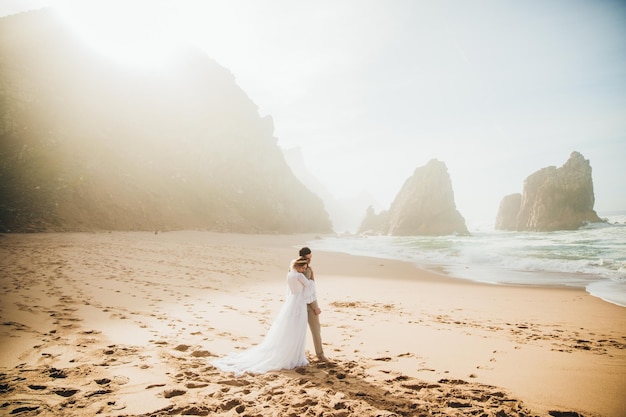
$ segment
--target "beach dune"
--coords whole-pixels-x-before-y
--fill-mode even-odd
[[[252,235],[183,231],[154,234],[143,232],[16,234],[0,235],[1,286],[0,299],[0,414],[26,416],[154,416],[179,415],[284,416],[463,416],[626,416],[626,308],[607,303],[578,289],[492,285],[469,282],[421,270],[409,263],[316,251],[314,235]],[[310,334],[308,344],[310,366],[237,377],[211,367],[211,359],[259,343],[283,303],[288,264],[303,244],[312,247],[325,350],[332,363],[316,363]]]

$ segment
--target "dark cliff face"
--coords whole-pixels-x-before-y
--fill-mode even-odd
[[[408,178],[392,203],[389,210],[376,215],[370,207],[358,232],[364,233],[371,232],[398,236],[421,235],[430,235],[434,236],[456,234],[465,235],[469,234],[465,221],[456,208],[451,181],[444,163],[436,160],[432,160],[424,166],[417,168],[412,177]]]
[[[273,136],[273,123],[270,117],[260,118],[257,107],[236,84],[232,74],[199,51],[189,48],[180,50],[176,60],[160,71],[131,70],[111,63],[91,51],[63,26],[51,10],[44,10],[0,18],[0,231],[149,230],[197,229],[248,232],[328,232],[332,227],[321,200],[302,185],[289,169]]]
[[[560,169],[553,166],[542,168],[525,179],[522,196],[514,199],[509,196],[505,197],[500,206],[496,223],[496,229],[523,231],[541,231],[574,230],[588,223],[602,222],[593,209],[595,201],[592,178],[592,170],[589,162],[579,152],[572,152],[567,162]]]

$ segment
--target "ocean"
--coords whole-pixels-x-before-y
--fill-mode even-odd
[[[467,223],[471,236],[419,236],[403,237],[381,236],[348,236],[328,237],[307,243],[313,250],[339,252],[355,255],[400,260],[413,263],[421,268],[441,272],[454,277],[487,283],[546,286],[572,286],[585,288],[588,293],[611,303],[626,307],[626,212],[597,213],[608,222],[592,224],[574,231],[540,232],[514,232],[494,230],[493,223]]]

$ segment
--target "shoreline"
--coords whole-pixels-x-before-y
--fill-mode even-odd
[[[375,245],[354,243],[356,241],[367,241],[368,237],[325,236],[318,250],[350,254],[356,256],[362,256],[393,260],[412,263],[416,268],[465,281],[493,285],[532,286],[543,288],[580,288],[593,296],[621,307],[626,307],[626,287],[624,282],[607,275],[607,271],[585,272],[577,271],[529,269],[517,269],[495,265],[476,263],[470,261],[458,263],[460,258],[444,256],[435,260],[429,259],[435,250],[428,247],[423,248],[424,255],[416,256],[414,252],[420,253],[423,249],[418,246],[412,247],[409,251],[404,244],[384,241]],[[396,252],[390,251],[390,247],[398,250]],[[458,248],[463,253],[462,246]],[[397,256],[404,253],[404,257]]]
[[[589,295],[581,288],[550,288],[485,284],[423,270],[408,262],[315,250],[316,235],[248,235],[185,231],[159,233],[129,232],[15,235],[0,235],[0,265],[6,276],[0,298],[3,387],[2,398],[8,410],[34,406],[32,414],[92,416],[96,409],[109,415],[147,415],[161,409],[229,414],[228,403],[251,414],[274,415],[293,413],[343,411],[365,415],[382,410],[428,410],[454,414],[480,410],[503,410],[513,416],[511,404],[530,415],[547,416],[549,411],[576,412],[586,416],[621,416],[626,404],[626,315],[623,308]],[[301,370],[281,371],[233,379],[207,365],[212,358],[259,343],[281,306],[288,263],[305,244],[313,249],[312,267],[316,270],[324,346],[333,366],[313,363]],[[65,378],[51,378],[52,369],[67,373]],[[307,333],[307,351],[313,350]]]

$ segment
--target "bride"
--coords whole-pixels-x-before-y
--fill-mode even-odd
[[[281,309],[262,342],[244,351],[231,353],[224,357],[213,361],[212,365],[223,371],[231,371],[238,375],[245,373],[264,373],[271,370],[290,369],[309,364],[305,354],[307,315],[306,295],[311,285],[303,273],[306,269],[308,262],[306,258],[300,257],[292,262],[287,278],[287,297]]]

